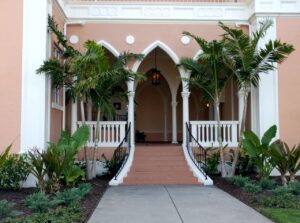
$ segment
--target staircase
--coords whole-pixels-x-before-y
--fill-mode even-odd
[[[123,185],[198,185],[203,183],[199,183],[196,177],[195,178],[187,165],[181,146],[176,145],[152,144],[147,145],[136,145],[133,163],[131,167],[130,171],[127,177],[123,180]]]

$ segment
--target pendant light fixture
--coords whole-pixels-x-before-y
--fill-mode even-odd
[[[151,69],[150,74],[151,74],[152,82],[152,83],[155,87],[159,85],[160,84],[161,74],[161,73],[159,69],[157,69],[157,65],[156,50],[157,49],[156,47],[154,53],[155,53],[154,57],[155,55],[155,67]]]

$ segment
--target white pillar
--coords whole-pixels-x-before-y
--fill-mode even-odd
[[[183,132],[182,130],[183,134],[183,145],[185,145],[186,141],[186,123],[190,122],[189,121],[189,99],[190,93],[187,88],[183,88],[183,92],[181,93],[183,102]]]
[[[87,119],[88,121],[92,121],[92,101],[90,100],[88,100],[87,107]]]
[[[164,105],[164,140],[165,142],[168,141],[168,136],[167,121],[167,102],[165,102]]]
[[[135,143],[135,121],[134,112],[135,114],[134,107],[134,99],[135,95],[134,88],[134,81],[129,81],[128,84],[128,121],[131,125],[131,142],[133,147]]]
[[[258,89],[251,93],[254,95],[250,97],[255,101],[251,101],[253,107],[252,110],[252,127],[256,127],[255,131],[261,136],[269,127],[275,124],[278,128],[277,137],[279,137],[279,124],[278,91],[278,73],[276,69],[275,71],[271,71],[266,74],[264,73],[260,74],[260,80]],[[265,36],[261,40],[258,45],[258,48],[263,46],[270,40],[276,40],[276,17],[269,17],[267,18],[273,20],[273,25],[268,30]],[[258,17],[254,19],[251,29],[256,30],[259,28],[260,24],[259,22],[264,21],[266,17]]]
[[[47,58],[48,47],[47,46],[48,39],[47,26],[47,18],[51,5],[49,5],[47,0],[34,1],[30,0],[23,0],[23,39],[22,46],[23,44],[22,55],[22,89],[21,120],[21,127],[20,142],[21,152],[25,152],[34,147],[42,149],[46,148],[47,144],[47,126],[48,120],[46,107],[51,103],[47,100],[47,80],[46,75],[37,75],[36,71],[43,63]]]
[[[177,144],[178,143],[177,140],[177,106],[176,97],[174,101],[174,98],[171,104],[172,108],[172,142],[173,144]]]
[[[73,103],[72,102],[71,113],[71,132],[73,133],[75,132],[77,128],[78,114],[78,102],[77,97]]]
[[[243,119],[242,115],[243,116],[244,103],[245,91],[242,89],[241,88],[238,92],[238,112],[239,128],[239,132],[241,128],[242,117]]]

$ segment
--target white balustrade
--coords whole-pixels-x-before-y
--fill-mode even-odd
[[[125,133],[126,123],[128,122],[122,121],[101,121],[99,127],[99,141],[97,146],[100,147],[117,147],[125,137]],[[87,146],[91,147],[95,146],[96,132],[97,121],[87,121],[85,124],[89,127],[90,133],[90,137],[87,143]],[[77,126],[79,127],[83,125],[83,123],[81,122],[77,122]]]
[[[217,131],[218,133],[217,125],[217,121],[190,121],[191,131],[191,132],[193,136],[198,142],[202,146],[206,148],[207,147],[218,147],[219,145],[217,137]],[[221,136],[223,144],[223,146],[227,145],[229,147],[237,147],[238,145],[238,126],[239,122],[237,121],[221,121]],[[192,145],[196,147],[196,142],[192,139]]]

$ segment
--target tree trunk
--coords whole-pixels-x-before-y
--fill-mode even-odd
[[[290,182],[294,182],[296,177],[296,172],[290,171],[289,170],[290,178]]]
[[[84,154],[86,165],[86,178],[87,180],[91,180],[92,179],[91,174],[91,167],[88,156],[88,149],[86,145],[84,147]],[[82,123],[85,124],[86,124],[85,114],[84,101],[82,100],[80,101],[81,115]]]
[[[217,119],[217,139],[218,141],[220,154],[221,170],[222,177],[227,177],[226,167],[225,166],[224,151],[222,142],[221,131],[221,122],[220,117],[219,100],[218,98],[215,102],[215,106]]]
[[[96,178],[96,150],[98,146],[99,140],[99,136],[100,120],[100,116],[101,112],[100,108],[98,108],[97,117],[96,131],[95,144],[93,151],[92,164],[91,169],[91,173],[93,178]]]
[[[250,91],[250,87],[249,86],[246,86],[242,87],[242,89],[244,92],[244,99],[243,97],[244,104],[242,118],[240,125],[239,139],[239,143],[238,147],[234,152],[234,159],[232,165],[232,171],[230,175],[230,176],[234,176],[235,175],[238,162],[239,158],[241,145],[243,138],[243,133],[245,130],[246,121],[248,100],[248,96]]]
[[[287,182],[286,173],[284,172],[280,172],[281,176],[281,179],[283,186],[287,187]]]

